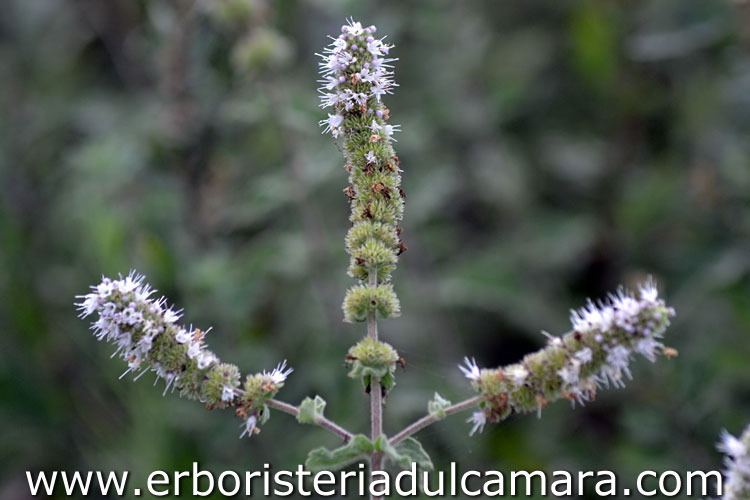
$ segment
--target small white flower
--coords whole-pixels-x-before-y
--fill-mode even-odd
[[[268,373],[264,370],[262,375],[268,375],[271,379],[274,384],[278,384],[283,383],[286,379],[294,370],[290,367],[286,369],[287,361],[285,360],[278,364],[275,369]]]
[[[656,355],[659,349],[663,347],[662,343],[652,338],[648,338],[637,341],[635,348],[635,351],[646,357],[649,361],[654,362],[656,359]]]
[[[655,284],[649,280],[643,285],[639,288],[640,296],[641,300],[645,301],[651,304],[656,303],[658,298],[658,291]]]
[[[81,312],[79,316],[82,318],[84,318],[90,315],[97,310],[100,305],[100,295],[93,293],[91,293],[84,296],[78,296],[84,298],[83,302],[76,304]]]
[[[246,435],[250,438],[256,432],[257,424],[257,419],[255,415],[251,415],[245,422],[242,426],[243,427],[243,431],[240,436],[240,439]]]
[[[611,349],[607,356],[606,360],[609,365],[615,369],[625,369],[628,367],[629,363],[630,350],[623,346],[618,345]]]
[[[328,114],[328,119],[320,121],[320,126],[327,125],[323,132],[324,133],[335,130],[343,123],[344,117],[338,114]]]
[[[721,440],[717,446],[718,450],[736,459],[748,453],[748,451],[740,439],[736,438],[724,429],[721,434]]]
[[[348,21],[348,25],[342,25],[342,32],[350,34],[354,36],[360,36],[364,31],[360,22],[354,22],[352,18]]]
[[[564,382],[570,385],[574,385],[578,383],[579,380],[580,364],[577,360],[573,360],[571,363],[564,366],[557,371],[558,375],[562,378]]]
[[[175,336],[175,341],[180,344],[183,344],[187,342],[190,342],[192,338],[192,334],[182,327]]]
[[[505,374],[514,381],[518,385],[522,384],[526,379],[528,375],[528,370],[524,366],[520,365],[512,365],[504,370]]]
[[[103,298],[107,298],[112,293],[114,289],[114,285],[108,278],[104,278],[100,284],[95,288],[98,294]]]
[[[467,418],[467,423],[471,423],[473,424],[472,428],[469,433],[470,436],[478,431],[481,433],[486,423],[486,416],[483,411],[479,410],[474,412],[468,420]]]
[[[216,356],[212,353],[208,351],[202,351],[198,356],[197,361],[197,365],[198,369],[202,370],[209,367],[217,361]]]
[[[187,354],[190,359],[194,359],[196,358],[201,354],[202,350],[202,346],[200,342],[196,342],[195,341],[191,342],[188,349]]]
[[[346,50],[347,46],[347,42],[346,41],[343,37],[339,36],[339,37],[335,39],[334,38],[332,51],[335,53],[342,52],[340,51]]]
[[[168,310],[164,311],[163,318],[166,323],[174,323],[179,320],[180,316],[181,317],[180,313],[176,312],[171,309],[166,309]]]
[[[366,161],[368,164],[372,164],[376,163],[377,159],[373,151],[369,151],[365,156]]]
[[[574,357],[583,364],[590,362],[592,359],[592,351],[588,346],[578,351],[574,355]]]
[[[463,372],[464,376],[470,380],[475,381],[480,378],[480,371],[473,357],[470,361],[468,357],[464,357],[464,362],[466,366],[459,365],[459,369]]]
[[[381,40],[377,39],[373,39],[367,43],[367,49],[373,56],[377,57],[382,55],[383,53],[381,49],[383,48],[383,44]]]
[[[224,385],[222,390],[222,394],[221,399],[224,402],[229,402],[233,400],[235,396],[235,392],[233,387],[226,385]]]

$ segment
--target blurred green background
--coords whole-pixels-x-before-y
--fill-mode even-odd
[[[441,468],[454,459],[467,469],[613,469],[628,486],[641,469],[717,469],[722,459],[713,446],[722,427],[738,433],[750,417],[750,7],[746,1],[661,0],[624,2],[611,0],[502,2],[290,0],[6,0],[0,24],[0,499],[27,498],[25,470],[130,470],[138,487],[151,469],[187,469],[194,459],[210,470],[295,467],[315,445],[336,445],[335,437],[277,412],[253,440],[239,440],[239,422],[230,411],[207,412],[200,404],[162,395],[148,380],[117,380],[124,367],[75,315],[74,299],[102,276],[137,270],[185,312],[185,322],[214,329],[208,340],[218,355],[249,373],[270,368],[285,357],[296,369],[279,398],[295,403],[316,392],[328,400],[327,414],[353,430],[366,431],[368,401],[358,382],[346,378],[343,357],[365,327],[341,323],[340,303],[348,285],[343,239],[348,227],[343,159],[329,136],[320,136],[315,55],[350,14],[395,42],[397,92],[386,101],[403,130],[397,137],[408,201],[403,228],[407,247],[394,278],[403,308],[402,318],[381,323],[381,333],[407,360],[386,408],[386,430],[391,434],[422,414],[435,390],[455,402],[471,393],[456,367],[465,355],[475,356],[482,367],[512,362],[545,344],[540,331],[566,332],[569,309],[652,274],[677,315],[666,340],[681,356],[653,365],[640,359],[626,390],[603,391],[593,404],[573,410],[564,401],[547,408],[542,419],[518,415],[469,439],[461,416],[440,423],[417,435]]]

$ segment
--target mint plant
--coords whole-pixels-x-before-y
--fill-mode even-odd
[[[321,55],[321,106],[332,111],[319,124],[337,140],[343,152],[350,185],[343,189],[350,202],[352,225],[344,241],[350,258],[348,274],[358,282],[347,291],[342,305],[344,321],[367,324],[363,337],[345,355],[350,377],[361,381],[369,395],[370,425],[368,433],[354,433],[325,417],[326,402],[321,396],[307,397],[297,406],[276,398],[293,371],[284,360],[275,367],[242,377],[238,366],[223,362],[205,345],[206,331],[180,325],[181,313],[168,306],[164,298],[157,299],[143,277],[133,272],[118,279],[105,278],[78,302],[82,317],[97,315],[92,328],[97,339],[111,342],[127,367],[122,376],[133,374],[136,379],[151,371],[163,385],[163,393],[174,392],[214,408],[233,408],[242,425],[241,437],[256,435],[274,410],[294,415],[300,424],[319,425],[343,439],[342,447],[334,449],[318,448],[311,451],[305,465],[311,470],[340,468],[359,461],[369,461],[372,472],[382,470],[388,463],[408,469],[413,462],[428,470],[433,464],[414,434],[437,421],[470,409],[468,434],[480,433],[487,424],[498,423],[512,415],[531,412],[540,415],[547,405],[562,398],[579,405],[592,401],[602,387],[620,387],[631,375],[629,363],[637,353],[653,362],[661,355],[671,356],[677,353],[663,344],[662,337],[675,313],[659,296],[655,285],[651,280],[632,293],[623,289],[603,300],[571,313],[572,330],[561,336],[547,335],[547,346],[509,366],[481,369],[473,359],[466,358],[460,369],[468,380],[470,392],[464,400],[454,404],[437,394],[426,404],[426,415],[391,436],[383,433],[383,411],[389,392],[395,388],[396,367],[403,362],[396,349],[379,338],[378,321],[400,316],[400,304],[391,280],[400,255],[406,250],[398,224],[403,216],[406,196],[401,187],[401,165],[393,146],[399,126],[389,124],[390,112],[383,99],[394,91],[392,46],[376,36],[376,29],[350,20]],[[725,445],[735,464],[746,465],[734,440]]]

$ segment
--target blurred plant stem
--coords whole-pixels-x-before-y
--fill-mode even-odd
[[[321,415],[316,422],[317,424],[335,434],[343,439],[345,443],[348,443],[352,437],[352,433],[348,431],[334,422],[326,418]],[[299,408],[291,404],[274,399],[269,399],[266,403],[269,407],[284,412],[293,416],[297,417],[299,413]]]
[[[435,422],[443,418],[435,414],[429,414],[414,422],[392,437],[389,441],[391,445],[395,445],[401,441]],[[451,415],[468,409],[478,404],[482,398],[481,396],[475,396],[455,404],[445,409],[445,416]]]

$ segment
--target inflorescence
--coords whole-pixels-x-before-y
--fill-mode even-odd
[[[473,360],[465,359],[465,366],[459,367],[482,398],[479,409],[468,421],[473,424],[472,433],[481,430],[485,424],[499,422],[514,413],[536,412],[540,415],[543,408],[553,401],[562,398],[581,404],[594,399],[597,389],[603,386],[624,387],[624,377],[631,378],[629,364],[633,354],[638,353],[653,362],[659,354],[675,355],[676,351],[663,345],[661,338],[675,312],[658,297],[657,289],[651,282],[640,288],[637,296],[622,290],[611,296],[607,302],[596,305],[590,300],[586,308],[571,312],[572,332],[560,337],[548,336],[548,345],[538,352],[528,355],[519,363],[497,369],[480,369]]]
[[[265,402],[280,390],[292,369],[286,367],[286,360],[269,373],[265,371],[247,377],[244,387],[240,387],[241,374],[237,366],[221,362],[215,354],[206,348],[204,341],[206,332],[177,325],[182,313],[167,306],[165,298],[153,299],[154,290],[144,282],[144,277],[131,272],[127,277],[115,280],[104,277],[100,284],[92,287],[92,292],[78,297],[83,300],[77,304],[82,319],[97,312],[99,318],[91,325],[95,336],[116,346],[113,356],[118,355],[129,365],[123,375],[138,372],[136,380],[149,371],[156,372],[156,384],[160,379],[165,381],[164,395],[169,391],[176,391],[182,396],[203,402],[209,409],[236,406],[236,415],[243,419],[243,435],[258,432],[257,425],[269,418]]]
[[[352,21],[343,26],[340,33],[321,55],[321,107],[334,109],[320,124],[336,138],[343,138],[343,147],[350,184],[344,191],[351,205],[350,219],[353,224],[346,238],[346,247],[350,257],[349,275],[361,281],[360,285],[351,288],[347,293],[343,306],[345,321],[365,321],[372,311],[380,318],[399,316],[400,311],[399,301],[390,283],[391,272],[395,269],[399,256],[406,248],[400,237],[401,230],[397,225],[402,217],[405,194],[401,188],[400,164],[392,146],[392,136],[400,127],[387,124],[390,113],[381,100],[383,95],[390,94],[394,86],[392,64],[396,59],[386,57],[392,46],[374,36],[376,29],[373,25],[364,29],[360,23]]]
[[[723,498],[726,500],[750,500],[750,426],[748,426],[739,438],[733,436],[724,430],[721,440],[717,447],[722,452],[726,454],[725,463],[726,466]]]

